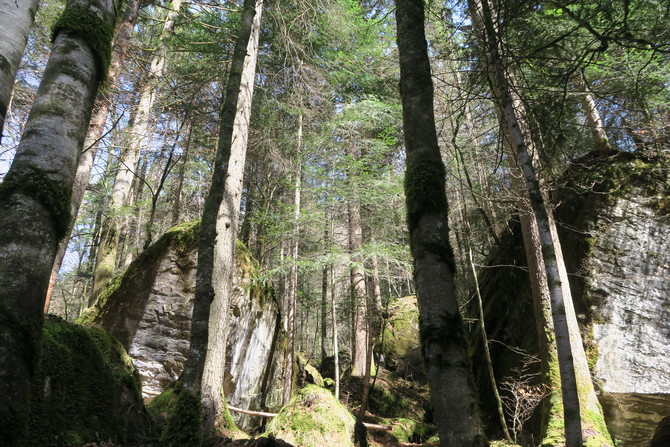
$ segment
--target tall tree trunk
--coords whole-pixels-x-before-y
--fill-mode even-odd
[[[179,174],[175,192],[174,193],[174,201],[172,209],[171,226],[174,226],[178,224],[180,220],[181,204],[181,198],[183,187],[186,165],[187,165],[192,133],[193,122],[189,118],[187,126],[187,134],[183,154],[180,160]]]
[[[28,35],[38,8],[39,0],[22,0],[18,1],[4,0],[0,2],[0,141],[1,143],[5,119],[11,99],[16,74],[27,43]]]
[[[500,41],[496,31],[488,0],[474,0],[471,4],[473,20],[479,37],[483,44],[490,82],[495,100],[511,146],[516,151],[516,160],[524,180],[529,202],[528,213],[529,222],[525,225],[536,227],[539,246],[537,252],[537,272],[539,276],[545,275],[551,310],[554,331],[563,405],[563,419],[566,447],[582,446],[582,415],[588,415],[586,438],[594,437],[603,445],[611,445],[609,434],[601,432],[602,415],[596,402],[578,330],[564,264],[554,222],[545,197],[535,173],[529,148],[532,144],[523,105],[517,95],[513,77],[504,64]],[[555,375],[555,369],[550,364],[548,370]],[[538,302],[536,308],[548,307]],[[525,235],[526,241],[533,236]],[[585,367],[586,377],[581,373]],[[582,391],[578,393],[578,383]],[[583,411],[588,406],[588,413]],[[542,284],[535,285],[544,288]]]
[[[83,21],[113,31],[116,19],[117,1],[70,0],[55,27],[53,47],[13,162],[0,188],[0,300],[0,445],[16,446],[24,432],[29,405],[28,400],[31,379],[39,356],[44,303],[51,269],[58,245],[69,227],[71,194],[78,158],[81,151],[99,83],[106,75],[111,51],[112,33],[94,40],[77,25]]]
[[[580,99],[587,119],[587,123],[591,132],[595,144],[598,149],[609,151],[613,150],[606,133],[604,122],[597,108],[593,94],[583,78],[582,74],[579,74],[573,78],[574,85],[581,90]]]
[[[356,261],[355,257],[360,253],[362,246],[362,232],[361,209],[358,199],[354,198],[349,204],[348,224],[350,261],[350,291],[352,311],[352,366],[351,375],[355,377],[363,377],[366,369],[368,323],[367,306],[367,293],[365,285],[365,275],[362,263]]]
[[[242,20],[235,45],[225,99],[221,114],[221,130],[210,191],[207,198],[203,215],[199,240],[198,264],[189,356],[182,378],[185,389],[194,395],[200,393],[204,414],[204,433],[209,434],[217,419],[226,418],[225,423],[232,423],[226,407],[223,392],[223,381],[230,288],[235,266],[235,242],[238,222],[247,144],[263,0],[244,0]]]
[[[134,23],[139,11],[139,0],[126,0],[126,7],[124,13],[117,26],[113,44],[113,49],[108,78],[108,88],[99,91],[96,100],[88,131],[79,160],[72,193],[71,208],[72,221],[66,237],[60,241],[58,251],[52,269],[49,287],[46,296],[44,313],[48,312],[52,294],[65,254],[70,238],[70,234],[78,215],[89,180],[100,139],[102,138],[112,102],[113,93],[122,71],[123,63],[129,47]]]
[[[334,373],[334,379],[335,383],[334,390],[334,397],[339,400],[340,383],[339,362],[339,346],[337,322],[337,309],[335,297],[336,296],[335,289],[333,268],[331,264],[329,268],[330,296],[331,312],[331,316],[333,332],[333,339]],[[332,221],[331,223],[331,235],[333,232]]]
[[[286,305],[283,312],[287,320],[287,347],[285,355],[284,370],[284,386],[282,399],[283,405],[287,404],[291,396],[293,385],[293,378],[294,356],[296,344],[296,321],[295,316],[297,308],[298,278],[298,268],[297,264],[299,252],[299,240],[300,228],[299,223],[300,217],[302,170],[301,151],[303,132],[303,116],[301,112],[298,117],[297,141],[296,156],[296,170],[294,184],[294,195],[293,236],[290,242],[290,265],[288,281],[288,295],[285,301]]]
[[[149,71],[141,92],[138,106],[130,132],[128,147],[121,153],[119,165],[111,195],[110,214],[103,223],[102,235],[94,275],[91,302],[95,301],[109,279],[113,277],[120,234],[122,230],[120,210],[128,204],[133,179],[136,173],[141,151],[148,132],[151,111],[155,100],[157,86],[164,74],[166,59],[168,50],[166,40],[171,34],[183,0],[173,0],[167,14],[155,53],[152,57]]]
[[[414,260],[414,274],[419,304],[421,340],[441,447],[480,446],[487,445],[481,422],[477,397],[469,361],[468,344],[455,293],[454,280],[454,259],[448,236],[448,207],[445,189],[445,170],[437,140],[433,107],[433,88],[424,29],[424,9],[422,0],[396,0],[396,14],[401,77],[400,81],[403,111],[403,126],[406,149],[406,162],[405,187],[411,250]]]
[[[364,377],[366,368],[368,323],[367,306],[367,295],[363,263],[356,261],[363,247],[363,230],[360,199],[351,170],[348,181],[352,196],[348,203],[348,229],[350,264],[349,268],[352,321],[351,341],[352,351],[352,364],[351,375],[355,377]],[[355,147],[348,145],[346,149],[346,153],[349,163],[353,163],[361,158]]]

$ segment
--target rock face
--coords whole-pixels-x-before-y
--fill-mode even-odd
[[[181,373],[188,353],[194,293],[197,255],[197,223],[170,230],[139,257],[123,275],[113,280],[89,314],[83,316],[83,320],[99,325],[108,330],[122,342],[140,373],[144,398],[148,400],[159,394],[171,382],[177,379]],[[255,267],[244,246],[238,243],[238,263],[234,291],[230,301],[230,319],[224,388],[228,404],[252,410],[273,410],[281,400],[281,356],[276,349],[279,336],[279,309],[270,291],[250,286]],[[260,419],[233,412],[234,421],[243,429],[256,428]]]
[[[576,310],[581,324],[594,379],[610,431],[623,447],[643,446],[649,442],[659,421],[670,414],[670,358],[667,354],[670,343],[670,208],[670,161],[662,158],[646,158],[642,155],[626,153],[613,156],[590,155],[575,163],[558,189],[556,217]],[[487,326],[491,338],[538,353],[534,322],[527,316],[533,313],[527,276],[521,269],[508,267],[484,274],[481,282],[487,309]],[[519,236],[512,236],[504,253],[498,254],[493,263],[500,265],[526,265]],[[518,356],[494,344],[492,348],[498,360],[501,378],[518,363]]]

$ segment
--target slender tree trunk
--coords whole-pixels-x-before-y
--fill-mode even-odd
[[[38,8],[39,0],[2,0],[0,4],[0,141],[1,143],[5,119],[11,99],[16,74],[27,43],[28,35]]]
[[[174,201],[172,211],[171,226],[174,226],[178,224],[180,220],[181,204],[181,198],[184,180],[186,166],[188,159],[192,133],[192,121],[189,119],[187,126],[187,135],[183,153],[180,164],[177,185],[174,194]]]
[[[297,263],[299,252],[299,236],[300,230],[299,221],[300,217],[302,170],[301,159],[301,151],[303,132],[303,116],[301,112],[298,117],[297,143],[296,156],[296,171],[294,185],[294,195],[293,236],[291,240],[290,253],[290,265],[288,283],[288,292],[284,314],[287,319],[287,345],[284,374],[283,405],[287,404],[290,398],[293,387],[293,376],[294,356],[296,344],[296,322],[295,315],[297,308],[298,278],[298,272]]]
[[[333,268],[331,265],[329,269],[331,316],[333,332],[333,345],[334,367],[334,378],[335,384],[334,391],[334,395],[339,401],[340,387],[339,360],[338,326],[337,328],[337,309],[335,297],[335,289]],[[333,229],[331,221],[331,235]]]
[[[99,83],[106,75],[112,34],[91,44],[72,24],[75,16],[114,30],[117,1],[70,0],[55,28],[53,47],[13,162],[0,188],[0,310],[0,437],[0,445],[16,446],[25,430],[30,384],[39,356],[44,304],[51,269],[58,245],[69,227],[71,194],[78,158],[81,151]]]
[[[321,312],[321,361],[323,362],[327,356],[327,341],[328,335],[327,326],[327,314],[329,290],[329,274],[330,262],[323,266],[322,275],[322,289]],[[330,234],[329,229],[331,224],[330,219],[329,207],[324,205],[324,218],[323,241],[323,249],[324,253],[328,252],[330,248]]]
[[[138,107],[131,128],[128,147],[122,152],[119,163],[119,167],[111,195],[111,213],[103,224],[101,244],[98,250],[98,257],[94,274],[91,302],[95,301],[109,279],[113,276],[120,233],[122,232],[120,211],[124,206],[128,205],[131,192],[131,187],[138,165],[142,148],[148,132],[151,111],[155,98],[158,84],[163,77],[168,49],[166,39],[172,33],[175,21],[181,8],[182,0],[172,0],[170,8],[165,19],[157,49],[151,60],[149,72],[141,92]]]
[[[48,312],[52,294],[65,254],[70,238],[70,234],[78,215],[89,180],[100,139],[102,138],[112,102],[113,93],[122,71],[123,63],[129,47],[134,23],[139,11],[139,0],[126,0],[126,5],[123,16],[117,26],[113,46],[112,56],[108,78],[109,87],[98,92],[88,131],[79,160],[72,193],[71,210],[72,222],[66,238],[60,241],[58,250],[51,274],[50,282],[46,297],[44,313]]]
[[[550,299],[561,385],[566,446],[573,447],[582,446],[582,419],[580,409],[580,397],[578,393],[576,367],[580,363],[579,348],[581,341],[578,331],[571,333],[569,321],[574,313],[566,274],[553,220],[546,204],[546,200],[536,176],[529,150],[530,139],[523,131],[527,126],[520,101],[515,99],[513,92],[515,87],[510,84],[510,76],[506,71],[488,0],[474,0],[472,4],[472,14],[478,34],[485,47],[485,53],[491,85],[503,121],[507,127],[507,136],[516,153],[517,162],[524,178],[529,200],[531,223],[536,224]],[[603,439],[604,445],[610,445],[611,441]],[[591,385],[590,378],[585,384]],[[606,437],[607,433],[599,435]]]
[[[414,274],[419,305],[422,346],[441,447],[480,446],[487,445],[479,413],[478,402],[468,358],[468,344],[455,293],[454,280],[454,259],[448,236],[448,207],[445,189],[445,170],[437,140],[433,107],[433,88],[424,29],[424,9],[422,0],[396,0],[396,12],[401,78],[400,82],[403,111],[403,126],[406,149],[406,162],[405,187],[411,250],[414,260]]]
[[[235,266],[235,240],[237,231],[248,135],[263,0],[245,0],[242,19],[235,46],[225,98],[221,114],[221,130],[211,186],[203,215],[199,241],[198,264],[189,356],[182,378],[185,389],[194,395],[200,393],[204,414],[204,433],[209,434],[216,421],[225,418],[224,423],[233,423],[226,408],[223,392],[223,382],[230,287]]]
[[[362,246],[362,228],[360,204],[356,198],[349,203],[349,252],[351,257],[350,274],[350,291],[352,311],[352,366],[351,375],[355,377],[363,377],[366,369],[368,321],[367,308],[367,293],[365,285],[365,276],[362,264],[354,259],[361,250]]]
[[[593,94],[584,80],[581,73],[573,78],[574,85],[581,90],[580,98],[587,120],[588,126],[591,131],[594,142],[597,148],[603,150],[612,151],[613,149],[608,139],[603,120],[597,108]]]
[[[366,368],[368,322],[367,307],[367,294],[363,264],[356,259],[362,250],[363,242],[363,230],[361,210],[361,206],[353,179],[348,179],[353,195],[348,202],[348,231],[350,263],[349,269],[350,277],[350,291],[352,314],[352,365],[351,376],[356,377],[364,377]],[[347,156],[351,163],[361,158],[355,148],[347,145]]]

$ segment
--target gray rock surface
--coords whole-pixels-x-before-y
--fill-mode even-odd
[[[178,378],[181,373],[188,354],[195,283],[197,252],[194,238],[186,244],[167,233],[168,241],[158,241],[126,271],[119,287],[97,309],[93,321],[111,332],[126,348],[141,376],[143,395],[147,401],[156,396],[170,383]],[[281,398],[281,354],[275,352],[278,336],[279,310],[276,302],[268,291],[253,287],[251,283],[253,268],[249,268],[250,259],[238,256],[238,268],[230,304],[231,308],[224,389],[228,403],[236,407],[253,410],[273,410]],[[231,414],[241,429],[257,428],[261,419],[236,413]]]
[[[647,158],[639,154],[591,155],[575,163],[554,195],[554,201],[559,204],[555,214],[576,310],[589,357],[593,363],[592,374],[611,434],[619,441],[618,447],[642,447],[648,444],[659,421],[670,414],[670,207],[670,159]],[[479,279],[484,297],[489,338],[501,342],[490,344],[498,378],[510,377],[522,357],[505,346],[519,347],[529,353],[539,353],[533,310],[520,233],[517,227],[514,234],[504,236],[504,247],[488,261],[494,268],[486,269]],[[483,397],[487,395],[488,379],[482,375],[479,379]],[[478,334],[472,337],[475,345],[479,343]],[[475,365],[483,360],[475,355]]]

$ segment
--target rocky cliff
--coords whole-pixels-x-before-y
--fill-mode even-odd
[[[149,400],[158,394],[181,374],[188,352],[196,272],[198,223],[193,223],[172,229],[144,252],[123,274],[111,281],[94,307],[82,317],[82,321],[102,326],[120,340],[140,372],[143,396]],[[224,388],[228,404],[252,410],[274,410],[281,402],[281,383],[282,355],[277,350],[279,338],[279,310],[270,290],[251,285],[256,271],[254,263],[243,244],[237,244],[237,272],[233,294],[230,300],[230,319]],[[255,428],[260,422],[258,418],[232,413],[236,423],[243,429]]]
[[[670,203],[670,163],[667,158],[650,158],[639,154],[621,153],[615,155],[592,154],[574,163],[557,188],[555,196],[556,216],[577,313],[581,324],[592,373],[611,433],[626,447],[642,446],[648,443],[659,421],[670,414],[670,359],[667,348],[670,344]],[[485,270],[480,281],[486,302],[488,336],[511,346],[520,347],[531,353],[538,352],[535,324],[530,316],[533,310],[520,235],[517,231],[506,238],[505,247],[491,258],[491,265],[505,266]],[[520,363],[520,355],[497,343],[492,343],[492,348],[498,367],[499,377],[513,377],[512,369]],[[487,387],[486,380],[482,378],[483,392]]]

